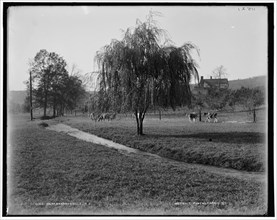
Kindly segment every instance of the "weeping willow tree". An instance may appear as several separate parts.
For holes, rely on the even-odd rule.
[[[114,111],[132,111],[135,116],[137,124],[137,135],[143,135],[143,122],[146,113],[150,106],[161,106],[166,107],[170,106],[174,109],[178,106],[190,104],[191,94],[189,84],[191,77],[194,76],[198,79],[197,64],[191,55],[194,50],[199,54],[198,48],[193,43],[185,43],[182,47],[169,46],[167,42],[169,42],[165,31],[159,28],[153,18],[154,13],[150,13],[145,22],[136,21],[136,27],[127,29],[122,40],[112,40],[110,44],[103,47],[96,55],[95,60],[99,69],[99,80],[100,84],[99,97],[100,105],[102,111],[108,111],[110,107]]]

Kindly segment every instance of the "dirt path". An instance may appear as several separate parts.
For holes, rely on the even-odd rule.
[[[54,130],[52,131],[62,132],[74,137],[78,138],[78,139],[112,148],[118,149],[119,153],[129,156],[148,156],[153,157],[153,159],[161,160],[175,166],[184,166],[184,164],[189,168],[203,170],[212,173],[226,176],[246,180],[252,180],[261,182],[265,182],[266,178],[265,174],[256,172],[251,172],[241,171],[233,169],[222,168],[213,166],[197,164],[194,164],[177,161],[170,159],[158,156],[158,155],[145,152],[119,144],[114,142],[97,136],[92,134],[87,133],[63,124],[50,125],[52,126],[47,127],[48,130]]]

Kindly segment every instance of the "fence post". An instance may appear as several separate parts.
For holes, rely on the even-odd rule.
[[[253,112],[253,121],[255,124],[256,120],[256,112],[254,107]]]
[[[29,73],[30,77],[29,81],[30,85],[29,83],[30,91],[30,115],[32,121],[33,119],[33,113],[32,98],[32,75],[31,70]]]
[[[201,123],[201,109],[199,109],[199,120]]]

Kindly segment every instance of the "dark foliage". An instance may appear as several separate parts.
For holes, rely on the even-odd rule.
[[[180,47],[162,44],[162,39],[166,39],[165,31],[157,27],[156,23],[153,19],[153,13],[150,13],[147,21],[142,23],[138,20],[135,28],[128,28],[122,40],[114,40],[97,52],[96,59],[99,69],[99,73],[100,89],[98,95],[99,96],[97,105],[100,111],[132,111],[136,117],[138,135],[143,135],[143,122],[146,112],[151,106],[170,107],[174,109],[178,106],[190,104],[191,95],[189,84],[192,75],[198,78],[197,64],[191,55],[192,50],[196,50],[199,56],[199,50],[193,43],[186,43]]]
[[[220,90],[215,90],[211,89],[206,96],[202,95],[194,96],[193,99],[193,104],[196,106],[200,107],[204,107],[215,110],[219,110],[231,108],[233,109],[237,106],[241,106],[245,109],[247,110],[251,110],[264,104],[265,100],[265,95],[263,90],[259,88],[253,88],[253,89],[242,87],[242,88],[235,90],[226,89]]]
[[[34,98],[33,97],[34,107],[42,107],[44,110],[44,115],[46,118],[46,109],[50,107],[53,109],[53,117],[64,114],[64,109],[66,108],[70,110],[76,108],[79,98],[84,95],[85,91],[83,87],[82,82],[78,76],[70,75],[68,74],[66,61],[60,56],[54,52],[49,52],[45,50],[40,50],[36,55],[34,59],[30,64],[30,70],[32,75],[33,85],[32,89]],[[29,83],[27,83],[27,89],[29,92]],[[26,107],[28,110],[28,104],[26,103]],[[30,99],[28,95],[27,99]]]

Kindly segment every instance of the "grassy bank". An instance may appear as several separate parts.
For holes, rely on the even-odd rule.
[[[144,124],[144,131],[146,135],[140,137],[136,135],[136,127],[135,120],[130,118],[123,118],[110,122],[95,122],[83,117],[69,117],[57,119],[57,120],[84,131],[89,132],[125,145],[131,147],[160,155],[164,157],[186,162],[203,164],[248,171],[265,171],[265,129],[263,123],[205,123],[201,122],[195,123],[191,123],[185,118],[175,117],[165,118],[161,120],[154,118],[146,118]]]
[[[196,167],[189,167],[184,164],[178,165],[166,160],[161,160],[140,156],[126,156],[113,149],[85,142],[61,133],[47,130],[42,126],[38,126],[36,122],[30,122],[25,118],[14,118],[14,122],[10,127],[10,143],[8,147],[8,200],[9,214],[61,214],[70,215],[75,214],[104,215],[108,214],[123,215],[150,214],[185,215],[203,215],[207,214],[234,215],[260,215],[265,214],[266,210],[264,183],[242,180],[209,173]]]

